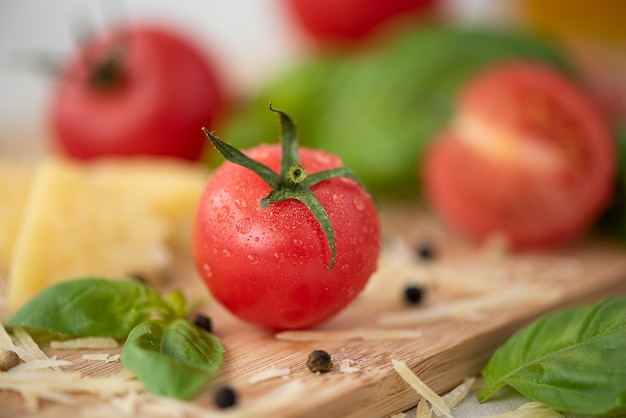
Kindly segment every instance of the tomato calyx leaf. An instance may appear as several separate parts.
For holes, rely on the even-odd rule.
[[[128,39],[123,38],[118,40],[105,51],[100,57],[86,62],[89,70],[86,82],[92,87],[100,91],[114,90],[126,82],[126,74],[123,63],[125,59]]]
[[[282,152],[281,173],[277,173],[265,165],[247,156],[242,152],[214,135],[207,128],[202,128],[205,134],[220,153],[228,160],[253,171],[272,188],[271,192],[260,201],[260,205],[264,208],[276,203],[291,199],[297,200],[304,204],[314,216],[325,234],[331,253],[331,264],[326,268],[331,269],[335,266],[336,255],[334,231],[328,214],[310,188],[319,183],[337,177],[343,177],[351,179],[362,185],[354,173],[348,167],[337,167],[310,174],[306,170],[300,163],[299,146],[295,125],[289,116],[282,111],[274,109],[270,103],[269,109],[278,114],[280,119]]]

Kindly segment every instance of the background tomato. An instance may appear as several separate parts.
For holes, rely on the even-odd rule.
[[[470,82],[460,97],[455,120],[451,127],[434,141],[425,159],[425,187],[429,201],[438,213],[453,226],[478,241],[496,233],[505,234],[515,248],[535,248],[561,244],[577,236],[595,221],[609,201],[615,169],[615,155],[614,144],[607,124],[594,104],[579,88],[554,70],[538,64],[517,62],[501,64],[483,72]]]
[[[58,83],[50,108],[50,121],[58,145],[63,152],[74,158],[87,159],[110,155],[124,156],[139,155],[172,156],[193,160],[200,158],[206,139],[200,129],[204,126],[211,126],[222,111],[226,101],[216,73],[211,63],[185,39],[162,28],[138,25],[133,27],[119,29],[110,34],[105,34],[87,43],[69,63]]]
[[[214,297],[236,316],[251,323],[274,329],[293,329],[310,327],[328,319],[339,312],[358,295],[375,269],[380,248],[380,232],[375,206],[369,194],[354,181],[344,178],[333,178],[312,186],[311,190],[328,214],[335,233],[336,264],[333,269],[326,268],[331,262],[329,244],[317,220],[304,204],[292,199],[273,204],[263,209],[258,204],[270,191],[270,187],[253,171],[227,161],[213,173],[202,196],[196,217],[193,240],[194,254],[198,269]],[[300,148],[301,163],[309,174],[342,165],[339,158],[323,152]],[[245,152],[249,156],[279,173],[281,153],[280,145],[262,145]]]
[[[388,0],[384,1],[376,0],[285,0],[286,7],[293,17],[312,39],[322,44],[344,43],[362,40],[384,25],[399,17],[412,13],[424,14],[431,11],[437,0]]]

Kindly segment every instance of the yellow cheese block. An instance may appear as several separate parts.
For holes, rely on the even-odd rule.
[[[23,163],[18,163],[6,161],[0,162],[0,277],[5,277],[7,274],[15,243],[21,219],[25,208],[30,186],[32,175],[33,166]]]
[[[25,213],[21,223],[10,268],[7,299],[9,309],[16,310],[48,285],[62,281],[87,276],[96,276],[112,278],[126,277],[132,274],[148,274],[165,270],[174,263],[174,246],[189,247],[190,224],[207,177],[206,172],[193,164],[167,160],[114,160],[82,165],[58,159],[48,159],[36,169]]]
[[[208,179],[208,171],[199,165],[171,159],[136,159],[131,162],[124,160],[102,160],[91,167],[90,174],[92,181],[100,187],[106,188],[112,193],[127,193],[137,195],[154,209],[159,216],[164,218],[169,228],[168,242],[177,248],[190,249],[191,238],[190,234],[192,220],[201,194]]]

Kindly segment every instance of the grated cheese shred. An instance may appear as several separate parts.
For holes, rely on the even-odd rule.
[[[430,409],[426,400],[423,399],[419,401],[419,402],[416,409],[416,414],[415,418],[432,418],[432,413]]]
[[[415,374],[411,370],[406,364],[406,363],[393,359],[391,361],[395,370],[405,382],[409,384],[418,394],[432,405],[432,408],[435,413],[448,418],[453,418],[450,409],[445,403],[442,398],[431,389]]]
[[[97,349],[114,349],[118,347],[118,342],[114,338],[108,337],[86,337],[82,338],[60,341],[50,341],[50,348],[54,349],[63,350]]]
[[[353,367],[356,363],[355,361],[348,359],[343,359],[339,364],[339,371],[343,373],[356,373],[360,371],[361,370],[357,367]]]
[[[283,331],[275,334],[275,338],[286,341],[301,342],[326,341],[368,340],[391,340],[412,339],[421,338],[423,334],[420,330],[400,329],[382,329],[356,328],[358,329],[333,331],[311,330]]]
[[[515,286],[503,291],[493,292],[480,296],[453,302],[443,303],[422,309],[397,311],[382,315],[378,319],[379,324],[385,326],[408,326],[435,322],[450,319],[465,320],[475,318],[482,318],[485,310],[490,311],[498,308],[536,304],[544,305],[553,303],[559,300],[561,293],[553,289],[548,289],[535,286]]]
[[[474,385],[476,378],[474,377],[467,377],[464,381],[449,392],[441,397],[442,398],[447,407],[452,410],[456,406],[467,397]]]
[[[249,383],[254,384],[264,381],[279,377],[285,377],[290,375],[290,369],[286,368],[273,368],[266,370],[262,371],[255,374],[248,379]]]
[[[105,361],[109,358],[109,354],[103,353],[96,353],[94,354],[83,354],[81,358],[84,360],[93,361]]]

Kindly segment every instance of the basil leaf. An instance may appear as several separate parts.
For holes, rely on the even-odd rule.
[[[135,326],[156,316],[166,320],[174,316],[174,312],[161,298],[157,291],[134,280],[109,280],[98,278],[85,278],[56,284],[48,287],[21,308],[8,322],[8,326],[20,326],[76,336],[103,336],[124,339]]]
[[[575,71],[571,61],[559,46],[531,34],[484,28],[467,28],[433,25],[419,25],[372,47],[350,54],[319,54],[301,62],[267,84],[225,118],[218,130],[233,145],[244,148],[278,137],[275,119],[266,115],[268,102],[287,110],[297,125],[301,146],[322,149],[341,156],[345,166],[350,167],[375,197],[396,194],[414,195],[420,184],[418,177],[421,158],[431,140],[454,117],[456,97],[460,88],[479,70],[500,60],[519,59],[539,61],[570,74]]]
[[[201,389],[213,377],[218,373],[224,356],[224,349],[219,339],[210,333],[182,319],[176,319],[163,329],[159,323],[153,322],[147,322],[139,325],[132,330],[123,348],[120,358],[125,367],[135,374],[150,392],[160,395],[184,399],[189,399]]]
[[[518,332],[496,351],[482,372],[486,384],[477,395],[479,401],[484,402],[503,386],[510,385],[525,396],[560,411],[581,414],[601,415],[626,413],[626,297],[605,299],[593,306],[582,306],[548,314]]]

